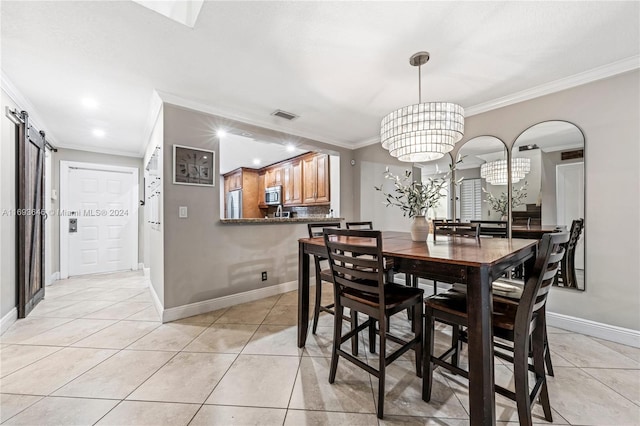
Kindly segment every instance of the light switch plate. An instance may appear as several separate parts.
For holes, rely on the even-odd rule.
[[[179,218],[187,218],[188,216],[188,211],[187,206],[179,206]]]

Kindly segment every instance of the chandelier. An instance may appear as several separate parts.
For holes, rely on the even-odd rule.
[[[493,185],[507,185],[508,181],[507,175],[508,171],[507,164],[507,160],[502,159],[489,162],[482,164],[480,170],[481,179],[482,177],[489,183]],[[530,158],[512,158],[511,162],[512,178],[512,183],[516,183],[523,179],[530,170]]]
[[[401,161],[412,162],[421,162],[439,159],[452,150],[457,142],[462,139],[464,131],[464,110],[460,105],[446,102],[431,102],[421,103],[421,66],[429,60],[430,56],[428,52],[418,52],[410,57],[410,65],[418,67],[419,81],[419,103],[407,106],[394,111],[384,117],[381,123],[381,144],[394,157]]]

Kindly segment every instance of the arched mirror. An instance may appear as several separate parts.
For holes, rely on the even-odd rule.
[[[422,163],[415,163],[414,166],[420,168],[421,172],[421,181],[426,183],[430,179],[434,179],[447,178],[451,170],[452,158],[448,153],[438,160]],[[428,209],[426,213],[427,218],[432,219],[453,219],[453,206],[452,202],[453,198],[453,183],[452,179],[448,179],[449,185],[441,191],[442,196],[439,202],[433,207]]]
[[[456,181],[463,180],[456,186],[456,217],[464,222],[476,221],[497,222],[506,220],[506,210],[499,200],[506,200],[507,166],[506,168],[507,150],[503,141],[493,136],[480,136],[469,140],[461,147],[458,153],[455,176]]]
[[[512,149],[513,210],[512,235],[529,231],[532,238],[535,233],[551,232],[559,226],[573,232],[555,284],[559,286],[579,290],[585,290],[585,280],[584,213],[585,209],[584,174],[584,136],[581,130],[573,124],[565,121],[547,121],[535,125],[523,131],[516,140]]]

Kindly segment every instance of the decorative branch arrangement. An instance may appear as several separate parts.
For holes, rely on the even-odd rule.
[[[384,174],[384,178],[394,181],[395,193],[389,193],[385,192],[382,186],[374,188],[378,191],[382,192],[386,199],[385,205],[398,207],[403,211],[403,215],[412,218],[416,216],[424,216],[429,208],[434,208],[438,206],[441,198],[447,194],[444,190],[449,181],[450,176],[456,165],[453,165],[445,176],[440,178],[430,178],[425,182],[417,182],[412,180],[411,176],[412,172],[407,169],[403,178],[390,172],[388,166]]]
[[[491,209],[501,214],[502,217],[507,216],[508,212],[508,197],[506,192],[502,192],[498,198],[490,192],[482,188],[482,191],[486,194],[486,198],[484,201],[490,205]],[[529,182],[525,181],[523,185],[519,188],[514,188],[512,191],[512,209],[516,208],[523,205],[523,201],[527,195],[526,188]]]

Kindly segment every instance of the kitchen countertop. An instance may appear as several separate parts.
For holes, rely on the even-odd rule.
[[[329,222],[344,221],[344,218],[309,217],[296,217],[292,218],[253,218],[231,219],[220,219],[220,223],[225,224],[279,224],[300,223]]]

